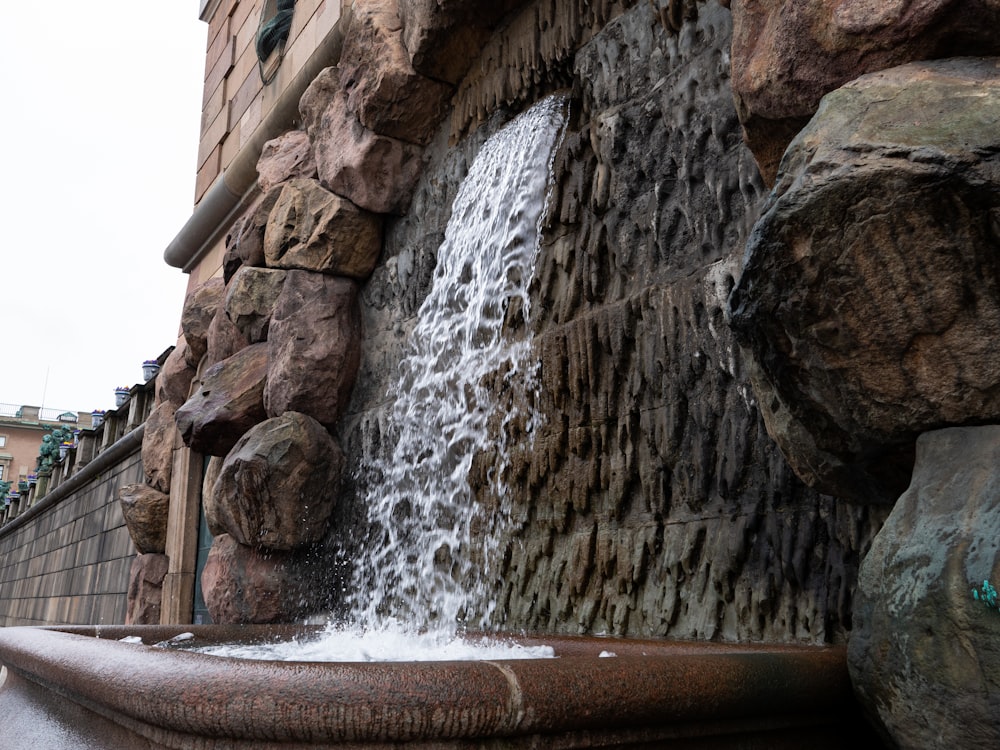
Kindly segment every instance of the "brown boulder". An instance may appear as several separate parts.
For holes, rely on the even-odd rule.
[[[281,270],[274,270],[247,266],[239,269],[228,285],[224,308],[228,318],[246,341],[253,344],[262,342],[266,340],[274,306],[287,274]]]
[[[216,505],[214,487],[224,464],[224,457],[216,456],[211,456],[206,466],[202,489],[202,504],[208,529],[214,538],[228,532],[223,524],[222,509]]]
[[[525,4],[525,0],[398,0],[399,14],[403,28],[403,41],[414,69],[423,75],[455,85],[461,81],[472,62],[478,58],[493,29],[505,14]]]
[[[130,484],[119,487],[118,496],[126,525],[133,542],[140,553],[164,553],[165,549],[169,503],[170,499],[169,495],[145,484]]]
[[[327,68],[308,86],[300,101],[300,108],[316,157],[320,181],[326,187],[364,209],[377,213],[403,214],[408,206],[422,167],[422,148],[394,138],[377,134],[364,126],[350,108],[336,68]]]
[[[275,417],[289,411],[302,411],[332,429],[347,405],[360,362],[361,348],[361,328],[357,284],[352,280],[303,271],[289,271],[273,313],[267,345],[270,364],[263,402],[268,416]]]
[[[250,343],[238,327],[233,324],[226,312],[224,297],[210,325],[207,337],[207,351],[201,366],[203,370],[231,357],[247,347]]]
[[[259,551],[240,544],[227,534],[214,538],[201,578],[205,602],[214,623],[229,624],[290,622],[303,614],[304,591],[297,575],[297,560],[293,554],[273,551]]]
[[[377,216],[361,210],[349,201],[328,191],[315,180],[297,179],[286,183],[270,215],[264,242],[266,263],[269,268],[309,270],[365,280],[371,273],[381,252],[381,221]]]
[[[268,363],[267,344],[262,343],[249,346],[231,357],[209,368],[203,375],[200,384],[187,402],[176,413],[176,424],[185,443],[192,449],[209,455],[224,456],[249,429],[266,418],[263,406],[263,395]]]
[[[181,336],[173,350],[164,362],[157,375],[155,382],[155,397],[156,403],[168,402],[176,408],[180,407],[187,399],[196,370],[189,362],[193,357],[185,337]]]
[[[742,275],[730,298],[730,324],[749,357],[759,403],[770,432],[799,476],[825,493],[872,502],[892,503],[908,484],[916,437],[924,431],[950,425],[1000,421],[1000,352],[995,343],[1000,325],[1000,234],[996,220],[1000,207],[1000,61],[969,58],[907,65],[862,77],[826,97],[816,117],[788,150],[783,171],[748,242]]]
[[[348,95],[348,107],[364,125],[376,133],[423,145],[430,141],[446,111],[446,105],[453,87],[419,74],[414,70],[402,39],[402,29],[396,0],[355,0],[350,28],[346,36],[339,65],[341,82]]]
[[[300,177],[310,178],[316,176],[316,165],[308,135],[305,131],[290,131],[265,143],[256,166],[258,177],[257,184],[262,193],[266,193],[273,187],[287,180]]]
[[[866,73],[890,68],[907,62],[964,55],[981,56],[1000,54],[1000,0],[922,0],[918,2],[858,0],[811,0],[804,2],[737,0],[733,2],[732,85],[745,136],[767,185],[773,185],[781,156],[796,133],[808,122],[825,94]]]
[[[175,408],[170,402],[162,402],[154,408],[145,422],[141,452],[141,458],[146,483],[155,489],[169,495],[173,460],[173,451],[177,434],[174,418]]]
[[[159,625],[160,621],[163,582],[168,571],[169,559],[166,555],[151,553],[137,555],[133,560],[130,571],[125,620],[125,625]]]
[[[281,192],[281,185],[272,188],[262,196],[233,224],[225,243],[226,249],[223,260],[223,278],[227,284],[241,266],[263,267],[265,263],[264,250],[264,235],[270,212]]]
[[[344,460],[340,447],[319,423],[304,414],[289,412],[253,427],[227,455],[213,490],[215,525],[223,527],[240,544],[273,549],[290,550],[319,541],[323,538],[337,496]]]
[[[208,347],[208,331],[216,312],[220,306],[223,298],[225,285],[222,278],[214,277],[193,289],[186,297],[181,316],[181,329],[189,348],[189,358],[185,361],[193,368],[197,368]]]
[[[849,642],[848,664],[856,694],[872,716],[891,735],[895,748],[992,748],[1000,745],[1000,602],[983,597],[984,581],[994,588],[1000,584],[1000,436],[1000,425],[937,430],[919,438],[912,484],[899,499],[862,562],[855,597],[853,624]]]

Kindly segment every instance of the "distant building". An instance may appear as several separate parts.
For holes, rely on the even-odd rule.
[[[89,428],[93,424],[90,412],[75,412],[25,405],[0,404],[0,482],[12,481],[15,488],[18,482],[27,479],[29,473],[35,470],[42,438],[50,430],[57,427],[69,427],[73,429]]]

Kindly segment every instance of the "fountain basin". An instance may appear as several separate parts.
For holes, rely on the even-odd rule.
[[[846,673],[845,649],[562,637],[524,638],[525,643],[552,645],[558,658],[490,661],[351,663],[250,661],[117,641],[128,635],[152,644],[188,631],[199,643],[293,637],[304,632],[302,627],[136,626],[118,627],[9,628],[0,630],[0,661],[6,669],[0,699],[6,737],[17,737],[15,747],[244,748],[387,747],[406,742],[415,747],[655,747],[673,739],[682,747],[848,747],[863,730]]]

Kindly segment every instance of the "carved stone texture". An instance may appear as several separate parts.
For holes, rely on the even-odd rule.
[[[912,64],[866,76],[827,96],[813,121],[789,149],[782,174],[749,241],[743,273],[730,299],[732,328],[754,363],[753,381],[769,431],[799,476],[825,493],[870,502],[892,503],[908,484],[917,434],[941,426],[1000,420],[1000,349],[995,345],[1000,323],[1000,270],[995,261],[1000,248],[1000,132],[1000,67],[995,59],[966,59]]]
[[[224,296],[210,325],[207,338],[207,350],[201,366],[203,371],[224,360],[228,359],[249,345],[248,341],[239,328],[235,326],[226,313]]]
[[[169,494],[170,490],[174,445],[177,432],[174,419],[175,408],[170,402],[162,402],[153,409],[145,423],[141,453],[145,480],[147,484],[163,493]]]
[[[215,314],[223,298],[225,285],[222,278],[214,277],[199,285],[188,294],[182,310],[181,321],[181,328],[189,348],[189,357],[186,361],[192,368],[197,368],[208,347],[208,331]]]
[[[381,251],[381,221],[378,216],[362,210],[347,200],[323,188],[316,180],[296,179],[286,183],[270,215],[265,233],[264,246],[267,266],[272,268],[309,270],[364,280],[370,275]]]
[[[225,312],[229,319],[250,344],[260,343],[266,340],[274,306],[287,274],[281,270],[275,270],[246,266],[240,268],[232,278],[228,286],[224,306]]]
[[[169,559],[166,555],[153,553],[136,555],[130,569],[125,620],[125,625],[159,625],[160,621],[163,582],[168,571]]]
[[[848,663],[855,691],[871,716],[887,730],[897,748],[985,748],[1000,745],[1000,608],[982,597],[983,582],[1000,587],[1000,453],[1000,425],[952,428],[927,433],[919,437],[912,484],[898,501],[862,563],[858,583],[853,630],[849,640]]]
[[[263,267],[265,263],[264,248],[264,235],[269,215],[283,188],[278,184],[262,196],[235,222],[226,239],[226,249],[223,261],[223,278],[227,284],[241,266]]]
[[[403,41],[414,69],[423,75],[456,85],[461,81],[472,62],[478,58],[494,27],[505,14],[525,4],[525,0],[423,0],[398,0],[399,14],[403,28]]]
[[[396,0],[358,0],[354,3],[350,28],[346,36],[339,64],[341,82],[348,95],[348,106],[364,125],[376,133],[423,145],[429,142],[446,112],[446,104],[453,87],[417,73],[413,68],[402,38],[402,29]]]
[[[133,542],[140,553],[163,553],[165,549],[169,503],[169,495],[145,484],[129,484],[119,488],[118,495],[126,525]]]
[[[267,375],[268,358],[267,343],[262,343],[249,346],[231,357],[209,368],[203,375],[200,384],[190,398],[176,413],[176,424],[186,445],[198,452],[223,457],[249,429],[266,418],[263,405],[264,386]]]
[[[268,416],[275,417],[289,411],[299,411],[309,415],[330,429],[336,425],[348,402],[360,361],[361,347],[361,328],[357,285],[353,280],[304,271],[289,271],[273,313],[267,344],[270,364],[264,395],[264,403]]]
[[[262,193],[267,193],[275,186],[290,179],[302,177],[311,178],[316,176],[317,170],[308,135],[305,131],[289,131],[276,138],[266,142],[263,147],[256,166],[258,174],[258,186]]]
[[[350,109],[336,68],[327,68],[308,86],[300,101],[300,108],[316,157],[320,181],[326,187],[364,209],[377,213],[402,214],[408,207],[414,186],[422,168],[422,150],[418,146],[393,138],[377,134],[364,126]]]
[[[207,463],[202,488],[202,504],[209,532],[214,538],[228,532],[220,519],[220,509],[216,506],[214,488],[217,480],[221,472],[225,457],[212,456]]]
[[[813,0],[806,2],[736,0],[733,4],[732,85],[745,136],[767,185],[774,184],[781,156],[797,132],[808,122],[825,94],[864,74],[914,61],[965,55],[1000,55],[1000,0],[923,0],[914,3],[903,0]]]
[[[259,551],[240,544],[227,534],[214,539],[201,578],[205,602],[214,623],[220,624],[269,623],[293,621],[303,614],[304,588],[299,578],[297,560],[294,554],[275,551]]]
[[[319,423],[304,414],[289,412],[257,425],[244,436],[227,456],[213,489],[214,525],[223,527],[238,543],[270,549],[292,550],[323,539],[337,495],[344,461],[340,447]]]
[[[173,350],[164,362],[155,380],[155,400],[157,404],[168,402],[176,408],[180,407],[187,399],[190,392],[191,384],[197,369],[188,363],[193,356],[185,338],[182,334]]]

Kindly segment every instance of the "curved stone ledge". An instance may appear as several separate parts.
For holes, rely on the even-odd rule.
[[[0,660],[10,673],[0,691],[0,713],[16,707],[22,722],[32,713],[24,704],[33,702],[39,721],[72,709],[74,726],[108,736],[130,731],[154,747],[200,747],[309,747],[345,744],[356,748],[403,742],[440,747],[493,746],[501,737],[505,747],[544,746],[623,746],[680,737],[742,747],[848,747],[861,733],[841,647],[756,646],[565,637],[521,640],[552,645],[559,659],[470,662],[338,663],[247,661],[116,641],[126,635],[138,635],[151,644],[188,630],[201,642],[264,639],[304,632],[285,627],[149,626],[145,627],[10,628],[0,631]],[[615,658],[597,658],[602,651],[614,651]]]

